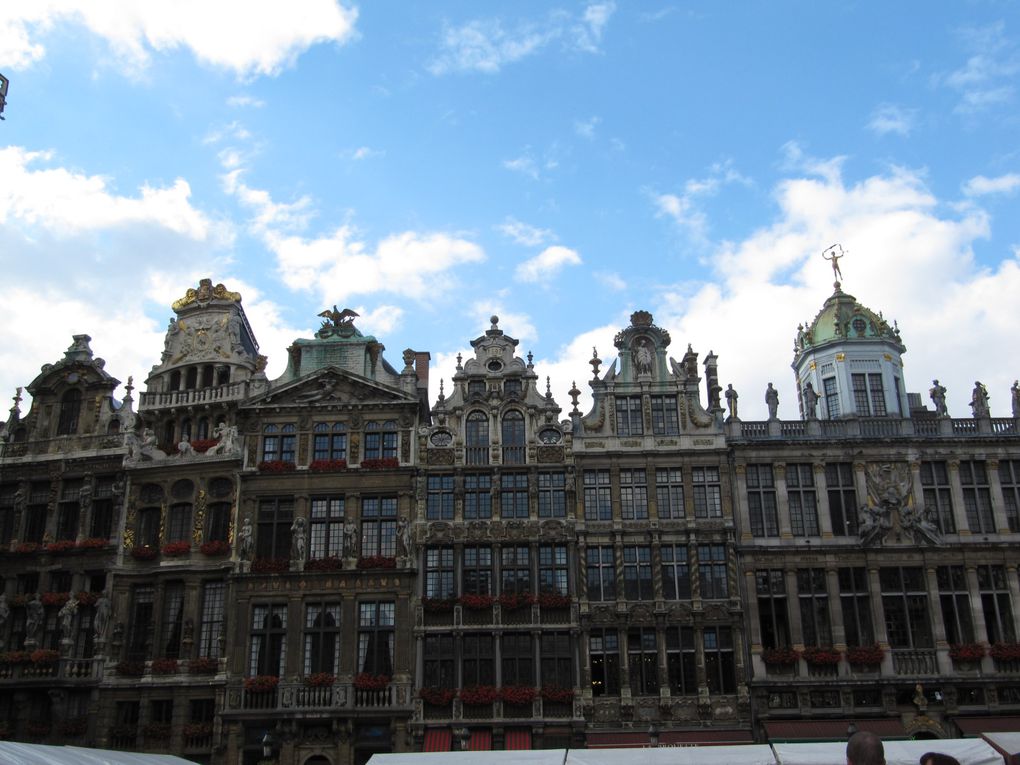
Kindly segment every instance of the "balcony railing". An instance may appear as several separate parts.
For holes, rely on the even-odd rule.
[[[248,397],[249,381],[240,381],[223,385],[187,390],[164,392],[141,392],[139,403],[139,411],[150,409],[187,406],[199,404],[232,401]]]
[[[349,710],[365,709],[382,710],[411,710],[410,685],[391,683],[384,688],[376,690],[364,690],[356,688],[352,683],[336,683],[332,685],[311,687],[298,683],[282,683],[274,689],[267,691],[255,691],[241,687],[239,696],[228,694],[239,701],[228,705],[228,711],[268,711],[344,709]]]
[[[415,721],[452,721],[463,720],[478,721],[483,720],[488,721],[513,720],[516,725],[520,720],[565,719],[581,719],[583,716],[578,705],[571,701],[550,701],[538,696],[531,702],[524,705],[510,704],[501,700],[486,705],[466,705],[458,698],[450,704],[441,706],[425,703],[417,707],[415,713]]]
[[[52,663],[30,663],[16,664],[0,663],[0,681],[13,680],[29,681],[34,680],[44,680],[48,682],[55,680],[86,681],[97,681],[102,679],[103,671],[103,661],[98,659],[64,658]]]
[[[973,437],[993,435],[1000,436],[1020,435],[1016,420],[1012,418],[995,418],[984,420],[968,418],[941,419],[933,418],[917,418],[862,417],[845,419],[805,421],[734,421],[727,426],[731,437],[746,440],[832,438],[846,439],[861,438],[905,438],[921,436],[934,436]]]
[[[480,609],[472,609],[458,604],[448,611],[430,611],[418,606],[422,613],[417,623],[426,627],[441,627],[448,628],[452,626],[475,627],[546,625],[569,625],[578,622],[574,604],[561,607],[542,606],[535,604],[514,609],[508,609],[495,602],[492,606]]]
[[[938,667],[935,649],[892,649],[892,653],[894,672],[898,675],[912,676],[917,675],[929,675],[938,674]]]

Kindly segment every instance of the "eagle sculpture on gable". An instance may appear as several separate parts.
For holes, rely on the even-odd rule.
[[[338,310],[335,303],[331,310],[327,309],[317,315],[324,318],[335,327],[339,327],[342,325],[352,323],[354,318],[359,317],[358,313],[348,308],[343,309],[342,311]]]

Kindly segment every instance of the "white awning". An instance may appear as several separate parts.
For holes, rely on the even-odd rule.
[[[0,742],[0,765],[194,765],[191,761],[170,755],[153,754],[106,750],[69,746],[56,746],[10,742]]]
[[[651,748],[606,749],[571,749],[568,753],[565,765],[730,765],[735,762],[744,765],[775,765],[776,761],[769,745],[704,745],[700,746],[663,746]]]
[[[1003,765],[1003,756],[982,739],[927,739],[923,740],[883,741],[886,765],[917,765],[921,755],[927,752],[947,753],[966,765]],[[827,742],[823,743],[796,743],[792,744],[778,743],[772,745],[779,765],[846,765],[846,742]]]

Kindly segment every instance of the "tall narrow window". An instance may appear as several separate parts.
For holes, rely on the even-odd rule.
[[[648,511],[646,473],[644,469],[621,469],[620,475],[621,517],[625,520],[643,520],[648,518]]]
[[[263,428],[262,451],[262,460],[266,462],[277,461],[280,459],[280,444],[279,427],[274,424],[268,424]]]
[[[700,594],[703,599],[724,599],[729,597],[726,567],[726,549],[724,545],[710,544],[698,545],[698,550],[700,582]]]
[[[568,561],[567,546],[558,544],[544,544],[539,546],[539,592],[562,595],[568,595]]]
[[[977,576],[987,634],[988,643],[1014,643],[1016,638],[1005,567],[1000,565],[978,565]]]
[[[802,537],[819,535],[815,486],[813,476],[813,469],[811,464],[788,464],[786,470],[787,494],[790,516],[791,530],[794,536]]]
[[[613,546],[591,546],[586,548],[587,572],[587,594],[589,599],[593,601],[600,601],[615,600],[616,596],[614,552]]]
[[[113,491],[115,480],[113,476],[103,476],[95,479],[92,507],[92,520],[89,535],[94,538],[108,538],[111,534],[113,523],[114,507],[114,498]],[[9,534],[1,538],[10,538]]]
[[[314,426],[313,451],[313,461],[328,460],[347,460],[347,431],[345,423],[318,423]]]
[[[668,600],[689,600],[691,596],[690,574],[688,560],[688,551],[686,545],[680,544],[663,544],[661,548],[663,596]]]
[[[383,422],[370,422],[366,424],[364,438],[364,459],[393,459],[397,457],[397,425],[393,420]]]
[[[310,539],[309,556],[310,560],[341,556],[343,548],[343,529],[345,510],[345,497],[313,497],[311,501],[310,516]]]
[[[710,695],[735,693],[736,685],[735,666],[732,633],[731,628],[727,627],[713,627],[704,629],[703,637],[705,660],[706,681]]]
[[[77,432],[82,399],[81,391],[77,389],[69,389],[61,397],[58,420],[57,435],[69,435]]]
[[[612,510],[610,488],[610,472],[606,470],[584,470],[583,475],[584,497],[584,510],[586,520],[612,520]]]
[[[613,695],[618,695],[620,691],[620,673],[618,633],[614,630],[608,629],[592,629],[589,638],[589,652],[592,692],[594,696]]]
[[[805,646],[828,647],[833,645],[829,614],[829,605],[826,573],[823,568],[813,568],[809,569],[798,569],[796,574],[803,636]]]
[[[512,408],[504,414],[501,423],[502,464],[519,465],[526,463],[525,428],[524,415],[519,411]]]
[[[685,514],[684,503],[684,497],[683,474],[681,468],[658,468],[656,472],[656,498],[657,514],[660,519],[683,518]]]
[[[644,435],[644,431],[640,396],[617,396],[615,400],[616,412],[617,435],[621,437]]]
[[[376,675],[393,676],[394,624],[394,602],[365,602],[359,604],[359,615],[358,672],[364,672]]]
[[[971,532],[977,534],[987,534],[996,532],[992,508],[985,461],[961,461],[959,470],[968,525]]]
[[[489,418],[485,413],[477,410],[468,414],[465,426],[465,462],[469,465],[485,465],[489,463]]]
[[[826,414],[828,419],[836,419],[841,415],[837,386],[835,377],[828,377],[823,379],[823,392],[825,403]]]
[[[936,569],[936,577],[939,590],[939,596],[946,639],[951,644],[970,643],[974,642],[974,630],[971,616],[970,595],[968,590],[965,570],[963,566],[941,566]]]
[[[574,688],[573,673],[573,656],[571,636],[569,632],[544,632],[540,638],[540,649],[541,661],[540,668],[542,684],[568,688]]]
[[[717,518],[722,517],[721,500],[721,488],[718,466],[707,466],[705,467],[693,467],[692,474],[695,518]]]
[[[875,643],[871,609],[871,603],[866,569],[862,567],[850,568],[838,568],[837,575],[840,593],[840,602],[847,645],[858,647],[870,646]]]
[[[170,582],[165,585],[163,596],[163,604],[161,646],[162,656],[169,658],[178,658],[180,654],[183,620],[184,594],[184,587],[182,582]]]
[[[774,537],[779,536],[778,517],[772,466],[767,464],[748,464],[746,468],[747,495],[749,511],[750,528],[753,536],[762,537],[769,536]]]
[[[493,638],[492,634],[473,634],[467,633],[462,636],[462,654],[463,686],[480,685],[491,685],[495,683]]]
[[[214,581],[203,584],[201,619],[198,646],[198,656],[206,658],[219,658],[221,651],[220,637],[225,637],[224,622],[224,613],[225,583],[221,581]]]
[[[880,374],[852,374],[851,379],[857,416],[882,416],[887,415],[882,378]]]
[[[656,396],[651,397],[652,425],[652,431],[654,435],[660,435],[671,436],[678,435],[679,431],[676,396]]]
[[[424,674],[423,685],[427,687],[450,688],[456,687],[454,638],[452,634],[432,634],[424,636]]]
[[[493,593],[492,582],[492,550],[488,547],[465,546],[463,552],[462,583],[464,594],[488,595]]]
[[[501,594],[519,594],[532,592],[529,547],[525,545],[510,545],[502,547],[501,554]]]
[[[363,497],[362,502],[362,540],[361,557],[377,556],[392,557],[396,556],[396,531],[397,497]]]
[[[454,520],[454,475],[429,475],[427,479],[427,493],[426,516],[428,520]]]
[[[252,608],[251,639],[248,671],[250,676],[269,675],[278,677],[283,675],[285,664],[287,620],[287,606],[283,604],[254,604]]]
[[[449,546],[427,548],[426,553],[425,596],[430,598],[445,599],[454,597],[455,593],[454,576],[454,561],[453,548]]]
[[[170,508],[167,517],[165,542],[190,542],[192,527],[192,505],[188,503],[174,503]]]
[[[627,546],[623,548],[625,596],[627,600],[649,600],[654,598],[651,559],[651,548],[647,546]]]
[[[79,519],[81,514],[80,495],[83,484],[82,479],[63,480],[61,491],[61,500],[58,506],[56,536],[56,540],[75,540],[78,531]]]
[[[888,638],[891,648],[930,648],[934,647],[929,615],[928,598],[922,567],[884,567],[879,570],[882,600]]]
[[[129,628],[127,658],[131,660],[143,660],[149,658],[149,643],[151,636],[154,619],[154,588],[150,585],[135,585],[132,592],[131,613]]]
[[[304,652],[304,675],[310,675],[316,673],[336,674],[339,670],[340,648],[341,643],[340,634],[341,604],[337,603],[307,603],[305,609]]]
[[[502,473],[500,477],[500,512],[501,518],[527,518],[529,514],[528,473]]]
[[[923,490],[925,509],[931,512],[940,531],[944,534],[955,533],[956,529],[951,496],[951,489],[947,466],[945,461],[923,461],[921,465],[920,473]]]
[[[791,645],[784,572],[780,569],[764,569],[755,571],[757,602],[762,646],[773,649],[787,647]]]
[[[628,661],[631,689],[632,695],[643,695],[658,694],[658,656],[656,634],[655,628],[631,628],[628,633]]]
[[[689,627],[674,627],[666,628],[667,673],[671,694],[676,695],[697,695],[698,691],[696,668],[696,658],[693,629]]]
[[[1000,483],[1002,488],[1006,516],[1010,532],[1020,532],[1020,460],[1002,460],[999,464]]]
[[[464,520],[489,519],[492,515],[492,497],[491,476],[487,474],[464,474]]]
[[[538,476],[538,512],[540,518],[566,518],[565,474],[561,472],[540,472]]]
[[[502,685],[516,685],[533,686],[535,682],[534,671],[534,651],[531,633],[504,633],[501,638],[502,668]]]
[[[855,536],[858,532],[858,524],[856,494],[854,486],[852,463],[826,463],[826,481],[832,530],[835,536]]]
[[[293,522],[293,498],[272,498],[259,501],[256,557],[266,559],[289,560],[291,547],[291,526]]]

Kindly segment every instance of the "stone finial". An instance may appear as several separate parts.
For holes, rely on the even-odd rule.
[[[463,370],[462,361],[462,354],[458,353],[456,358],[457,362],[456,368],[459,372]]]
[[[534,367],[533,360],[533,354],[530,350],[527,355],[528,365],[527,365],[529,369],[533,368]]]
[[[572,401],[573,412],[578,413],[580,390],[577,388],[576,381],[572,381],[572,386],[568,393]]]
[[[547,400],[552,400],[551,387],[551,381],[550,376],[547,376],[546,381],[547,383],[545,396]]]
[[[599,370],[602,360],[598,357],[597,350],[593,345],[593,357],[589,362],[593,369],[593,378],[596,379],[598,378]]]

